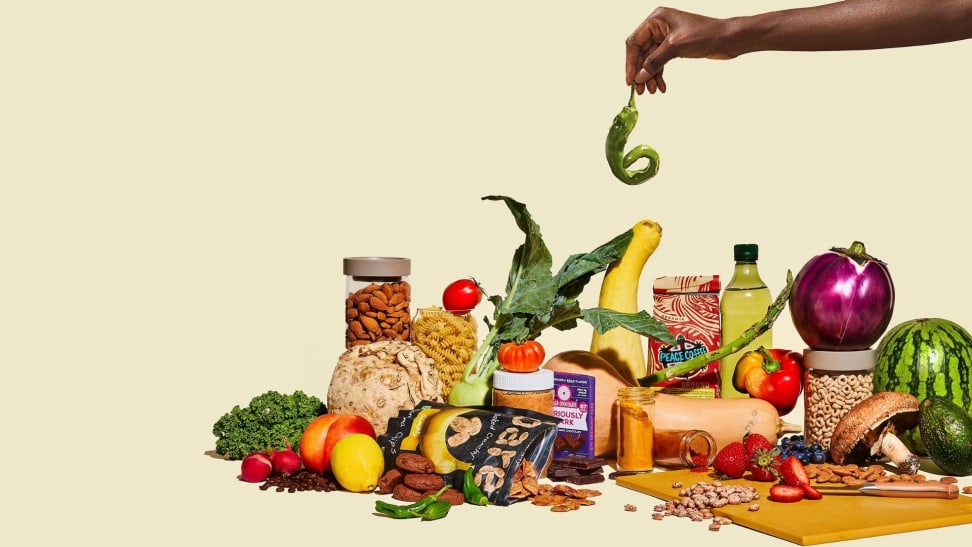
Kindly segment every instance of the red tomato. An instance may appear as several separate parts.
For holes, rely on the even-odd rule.
[[[529,340],[519,345],[514,342],[508,342],[501,345],[497,353],[497,359],[503,369],[512,372],[533,372],[539,369],[543,363],[545,358],[545,351],[542,345],[535,340]]]
[[[458,280],[453,282],[446,287],[443,293],[443,307],[447,310],[455,314],[460,315],[467,313],[478,305],[482,299],[482,292],[474,279],[468,278]]]

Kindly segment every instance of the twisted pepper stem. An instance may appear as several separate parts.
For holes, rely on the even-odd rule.
[[[635,185],[643,183],[657,174],[660,159],[658,153],[651,147],[647,145],[638,145],[626,153],[625,148],[630,134],[638,122],[639,116],[635,100],[635,87],[631,86],[628,104],[615,116],[605,142],[606,159],[612,172],[618,180],[629,185]],[[649,162],[646,167],[639,169],[628,169],[640,159],[645,159]]]
[[[714,350],[684,362],[638,379],[638,385],[649,387],[677,376],[689,373],[699,369],[711,362],[717,361],[744,349],[747,345],[769,329],[784,308],[790,296],[792,289],[793,277],[792,272],[788,270],[785,285],[775,300],[768,308],[765,316],[732,341]]]

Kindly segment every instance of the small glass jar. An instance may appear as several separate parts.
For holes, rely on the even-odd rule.
[[[618,390],[617,409],[617,446],[616,453],[618,470],[629,471],[645,471],[652,470],[654,466],[654,389],[647,387],[623,387]]]
[[[421,349],[425,355],[434,360],[443,384],[443,396],[447,397],[452,388],[461,378],[466,365],[475,353],[478,344],[477,323],[471,313],[455,314],[438,306],[419,308],[411,324],[412,344]]]
[[[346,348],[382,340],[410,341],[411,335],[410,299],[411,287],[409,281],[411,259],[395,257],[350,257],[343,260],[343,268],[346,279]]]
[[[837,423],[852,407],[873,394],[873,371],[875,364],[875,351],[871,349],[850,351],[820,351],[807,349],[804,353],[804,362],[806,369],[804,392],[804,438],[806,445],[818,444],[825,449],[829,449],[832,434]]]
[[[708,432],[701,430],[673,431],[662,431],[654,430],[653,449],[654,464],[660,467],[677,468],[707,468],[714,460],[718,448],[715,439]]]
[[[492,406],[503,406],[536,411],[552,416],[554,412],[554,372],[549,369],[541,369],[535,372],[525,373],[520,373],[498,370],[493,373]]]

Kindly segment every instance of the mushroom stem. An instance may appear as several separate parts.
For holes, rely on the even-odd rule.
[[[894,462],[900,474],[913,474],[917,473],[919,469],[920,459],[908,450],[908,449],[898,437],[889,431],[884,434],[881,443],[881,452],[893,462]]]

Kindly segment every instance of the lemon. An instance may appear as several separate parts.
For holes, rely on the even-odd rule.
[[[344,489],[353,492],[370,492],[374,490],[384,470],[384,455],[376,440],[367,434],[355,433],[346,436],[336,443],[331,453],[331,468],[335,479]]]

